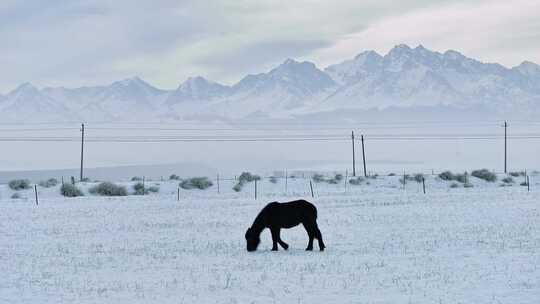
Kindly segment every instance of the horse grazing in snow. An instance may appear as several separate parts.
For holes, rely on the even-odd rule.
[[[309,241],[306,250],[313,251],[313,240],[317,238],[319,248],[322,252],[325,247],[322,237],[316,221],[317,217],[317,210],[315,206],[309,202],[304,200],[297,200],[283,203],[276,202],[272,202],[266,205],[257,216],[252,225],[246,232],[245,236],[247,243],[247,251],[255,251],[260,243],[260,234],[265,228],[269,228],[271,232],[273,244],[272,251],[278,251],[278,243],[283,249],[287,250],[289,245],[280,239],[280,228],[292,228],[302,223],[309,237]]]

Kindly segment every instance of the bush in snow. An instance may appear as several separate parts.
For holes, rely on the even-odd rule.
[[[468,181],[468,173],[466,172],[462,174],[456,174],[454,177],[455,180],[461,183],[467,183]]]
[[[393,173],[389,173],[388,176],[394,176],[397,174]]]
[[[61,195],[67,197],[75,197],[82,196],[84,195],[82,191],[74,185],[69,183],[65,183],[61,186],[60,191]]]
[[[506,177],[502,179],[502,183],[503,182],[507,184],[515,183],[514,182],[514,181],[512,177]]]
[[[453,182],[450,186],[450,188],[458,188],[459,186],[459,184],[454,182],[454,184]]]
[[[330,179],[326,181],[330,184],[337,184],[342,181],[344,177],[343,176],[342,174],[337,174],[331,179]]]
[[[11,199],[20,199],[21,197],[19,193],[14,193],[11,197]]]
[[[520,182],[520,186],[528,186],[528,183],[526,182],[522,182],[521,184]]]
[[[277,178],[275,176],[271,176],[269,179],[269,180],[271,183],[276,184],[277,182]]]
[[[234,191],[237,192],[241,191],[244,185],[249,182],[257,181],[261,179],[260,176],[251,174],[250,172],[243,172],[238,178],[238,182],[233,188]]]
[[[521,172],[510,172],[509,175],[511,175],[513,177],[525,176],[525,172],[523,171],[519,171]]]
[[[450,171],[444,171],[438,175],[441,180],[448,181],[457,181],[461,183],[467,183],[468,181],[468,173],[466,172],[462,174],[454,174]]]
[[[105,196],[127,196],[127,191],[126,187],[117,185],[113,183],[109,182],[103,182],[89,189],[90,194]]]
[[[421,183],[423,181],[424,177],[424,175],[420,173],[414,175],[414,179],[417,183]]]
[[[58,184],[58,180],[54,178],[50,178],[50,179],[44,181],[40,181],[39,184],[42,187],[47,188],[56,186]]]
[[[339,182],[337,179],[333,178],[332,179],[328,179],[327,182],[329,184],[338,184]]]
[[[351,185],[359,185],[366,180],[362,177],[358,177],[356,178],[350,179],[349,182]]]
[[[161,189],[157,186],[150,186],[147,190],[152,193],[156,193],[160,191],[158,190]]]
[[[131,178],[131,181],[142,181],[142,178],[138,176],[135,176]]]
[[[232,189],[236,192],[240,192],[242,190],[243,184],[239,183],[237,183]]]
[[[252,174],[249,172],[243,172],[238,178],[239,182],[242,183],[252,182],[256,180],[260,180],[261,179],[260,176]]]
[[[133,186],[134,191],[134,195],[144,195],[149,193],[149,190],[145,188],[144,184],[140,182],[139,182],[134,185]]]
[[[450,171],[444,171],[438,175],[441,180],[450,181],[455,179],[455,178],[454,174]]]
[[[481,170],[476,170],[472,171],[471,175],[478,178],[482,179],[489,182],[494,182],[498,179],[497,178],[496,174],[486,169],[479,169]]]
[[[193,177],[195,178],[186,179],[181,182],[180,185],[181,188],[189,190],[192,189],[198,189],[203,190],[208,188],[212,186],[214,184],[206,177]]]
[[[325,179],[323,175],[317,173],[312,176],[312,180],[317,183],[319,183],[325,181]]]
[[[12,190],[20,190],[29,189],[30,187],[30,181],[26,179],[18,179],[16,180],[11,180],[8,185]]]
[[[170,174],[169,180],[180,180],[180,177],[177,175],[176,174],[172,174],[171,176]]]

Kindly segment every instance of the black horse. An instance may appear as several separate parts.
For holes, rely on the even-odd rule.
[[[289,246],[280,237],[280,228],[292,228],[302,223],[309,237],[309,241],[306,250],[313,250],[313,241],[316,237],[318,241],[319,248],[322,252],[325,247],[323,242],[321,233],[316,222],[317,216],[317,210],[315,206],[309,202],[304,200],[297,200],[283,203],[272,202],[268,204],[263,208],[254,221],[252,226],[247,230],[245,236],[247,243],[247,250],[251,252],[256,250],[260,242],[260,234],[265,228],[269,228],[271,232],[273,242],[272,251],[278,251],[278,243],[283,249],[287,250]]]

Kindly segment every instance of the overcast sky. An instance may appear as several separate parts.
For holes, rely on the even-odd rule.
[[[421,44],[427,48],[439,51],[454,49],[485,62],[498,62],[509,67],[527,60],[540,63],[540,0],[449,1],[445,0],[388,1],[384,0],[285,1],[269,0],[183,1],[161,0],[146,1],[128,0],[1,0],[0,5],[0,93],[6,93],[23,82],[30,82],[39,87],[50,86],[75,86],[102,84],[137,75],[160,88],[171,89],[190,76],[200,75],[230,85],[246,74],[264,72],[288,58],[313,61],[321,68],[351,58],[362,51],[372,49],[384,54],[395,45],[405,43],[414,46]]]

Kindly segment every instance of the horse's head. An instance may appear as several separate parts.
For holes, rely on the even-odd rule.
[[[254,232],[252,228],[248,228],[246,232],[245,236],[247,243],[247,251],[251,252],[256,250],[260,242],[260,238],[258,234]]]

